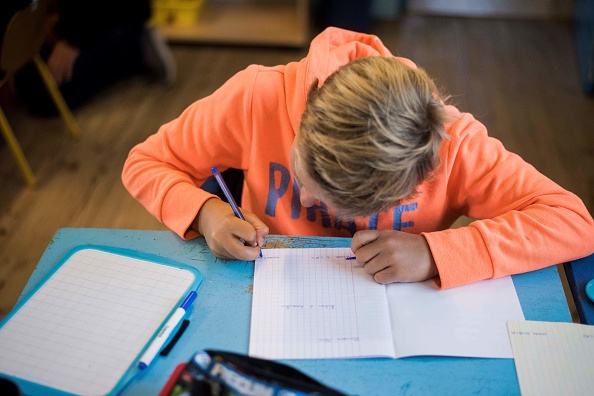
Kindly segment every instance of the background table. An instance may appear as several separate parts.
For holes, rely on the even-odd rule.
[[[185,242],[170,231],[142,231],[107,229],[62,228],[56,232],[25,288],[21,297],[31,292],[69,250],[79,245],[90,244],[128,248],[166,257],[197,268],[205,277],[189,316],[190,324],[168,357],[158,357],[147,370],[139,373],[133,382],[123,391],[123,395],[157,395],[178,364],[188,361],[195,352],[204,349],[218,349],[247,354],[249,337],[254,262],[218,259],[212,255],[203,238]],[[282,361],[328,385],[351,395],[365,395],[426,394],[455,395],[479,393],[484,394],[512,395],[520,393],[513,359],[496,359],[441,357],[410,357],[398,359],[342,359]],[[539,271],[512,276],[526,320],[572,322],[556,265]],[[344,238],[268,236],[266,246],[273,244],[277,247],[350,247],[350,239]]]

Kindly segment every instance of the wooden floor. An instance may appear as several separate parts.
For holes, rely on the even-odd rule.
[[[60,227],[81,227],[161,230],[165,228],[147,213],[123,188],[120,177],[123,162],[132,146],[154,133],[160,125],[174,118],[193,101],[209,94],[234,73],[252,63],[268,65],[282,64],[304,57],[305,50],[286,49],[191,46],[174,46],[172,50],[178,64],[178,80],[168,91],[138,81],[121,84],[74,113],[82,128],[82,139],[76,142],[69,136],[60,118],[33,118],[18,103],[11,107],[7,115],[39,181],[35,190],[26,187],[6,146],[0,144],[0,319],[12,308],[54,233]],[[571,25],[561,22],[422,17],[409,15],[396,22],[376,24],[374,30],[394,53],[410,58],[434,76],[438,85],[446,89],[461,110],[471,112],[488,127],[491,135],[500,139],[512,151],[518,153],[542,172],[583,199],[590,211],[594,213],[594,100],[582,95]]]

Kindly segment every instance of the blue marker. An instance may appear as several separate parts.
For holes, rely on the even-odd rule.
[[[222,190],[230,205],[235,215],[240,219],[245,221],[245,218],[241,212],[233,197],[217,167],[213,166],[211,170],[217,182]],[[259,257],[262,257],[262,252],[260,248]]]
[[[345,260],[356,260],[356,257],[354,256],[349,256],[351,257],[346,257]]]
[[[153,341],[149,347],[142,356],[138,365],[139,369],[143,370],[147,368],[168,339],[172,331],[177,327],[184,317],[187,310],[195,299],[197,295],[196,291],[191,291],[181,305],[173,314],[167,322],[161,331]]]

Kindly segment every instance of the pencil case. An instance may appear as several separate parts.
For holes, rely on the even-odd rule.
[[[190,361],[178,367],[158,396],[179,396],[184,395],[199,396],[232,396],[265,395],[278,396],[290,394],[296,396],[311,395],[345,396],[344,394],[323,384],[290,366],[269,360],[255,358],[240,354],[218,350],[204,350],[195,354]]]

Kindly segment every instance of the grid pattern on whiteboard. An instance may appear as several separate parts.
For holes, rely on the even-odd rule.
[[[74,253],[11,317],[0,330],[0,372],[73,394],[107,394],[115,387],[161,324],[195,280],[195,276],[191,271],[145,260],[94,249],[83,249]]]

